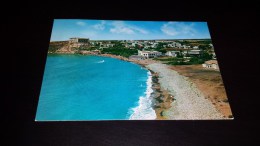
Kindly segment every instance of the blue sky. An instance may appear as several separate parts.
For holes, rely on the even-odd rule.
[[[88,38],[91,40],[139,40],[162,39],[201,39],[210,38],[208,27],[206,22],[192,22],[170,21],[131,21],[109,20],[98,20],[76,19],[55,19],[54,21],[51,38],[51,41],[56,41],[67,40],[72,37],[79,37]]]

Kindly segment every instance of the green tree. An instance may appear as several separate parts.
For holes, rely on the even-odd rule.
[[[212,59],[213,55],[208,53],[204,51],[203,52],[200,56],[201,59],[205,61],[210,60]]]
[[[183,58],[184,57],[182,51],[178,52],[176,52],[177,56],[175,57],[179,58]]]

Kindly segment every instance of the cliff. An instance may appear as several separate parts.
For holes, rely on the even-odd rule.
[[[69,54],[80,53],[83,48],[85,49],[89,47],[89,44],[87,43],[71,43],[68,41],[53,41],[55,42],[50,42],[49,47],[48,53],[56,53]]]
[[[50,42],[48,50],[48,53],[56,53],[60,51],[58,50],[64,50],[68,49],[69,45],[69,41],[53,41],[55,42]]]

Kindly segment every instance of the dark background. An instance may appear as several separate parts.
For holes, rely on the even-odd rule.
[[[259,56],[258,52],[259,46],[259,24],[257,21],[259,17],[256,12],[258,8],[257,4],[251,3],[244,3],[233,1],[222,3],[210,2],[174,2],[154,1],[144,2],[124,1],[115,3],[98,1],[88,2],[71,1],[69,2],[50,3],[46,2],[28,3],[24,2],[16,3],[16,7],[12,4],[9,6],[14,8],[14,13],[2,12],[4,15],[1,28],[5,34],[2,34],[2,39],[3,50],[8,50],[8,53],[1,53],[5,69],[10,77],[4,77],[3,88],[6,93],[3,103],[4,112],[3,116],[8,118],[1,118],[5,129],[4,135],[7,136],[8,145],[113,145],[239,145],[259,144],[258,136],[260,119],[258,112],[259,96],[256,91],[259,90]],[[34,122],[35,115],[39,96],[46,58],[48,45],[50,39],[52,24],[54,18],[72,18],[126,20],[151,20],[194,21],[207,21],[219,63],[224,82],[232,110],[235,119],[231,121],[226,121],[222,120],[216,121],[109,121],[87,122]]]

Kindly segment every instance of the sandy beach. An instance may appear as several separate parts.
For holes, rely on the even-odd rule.
[[[189,78],[189,80],[193,82],[196,86],[203,94],[206,99],[210,100],[217,110],[224,115],[224,118],[233,118],[231,109],[228,100],[226,92],[221,75],[219,71],[220,70],[212,70],[203,68],[201,65],[186,65],[184,66],[169,66],[169,68],[174,70],[178,72],[180,74],[184,76]]]
[[[198,90],[195,84],[191,82],[185,77],[181,75],[177,72],[171,69],[169,69],[167,65],[159,63],[153,63],[149,65],[147,65],[147,68],[159,73],[159,81],[161,85],[161,89],[162,88],[166,90],[171,94],[173,95],[175,100],[171,103],[171,107],[163,112],[163,116],[165,116],[167,120],[168,119],[181,120],[194,120],[198,119],[203,120],[218,119],[222,119],[225,117],[218,111],[217,111],[213,104],[207,99],[203,95],[200,90]]]

